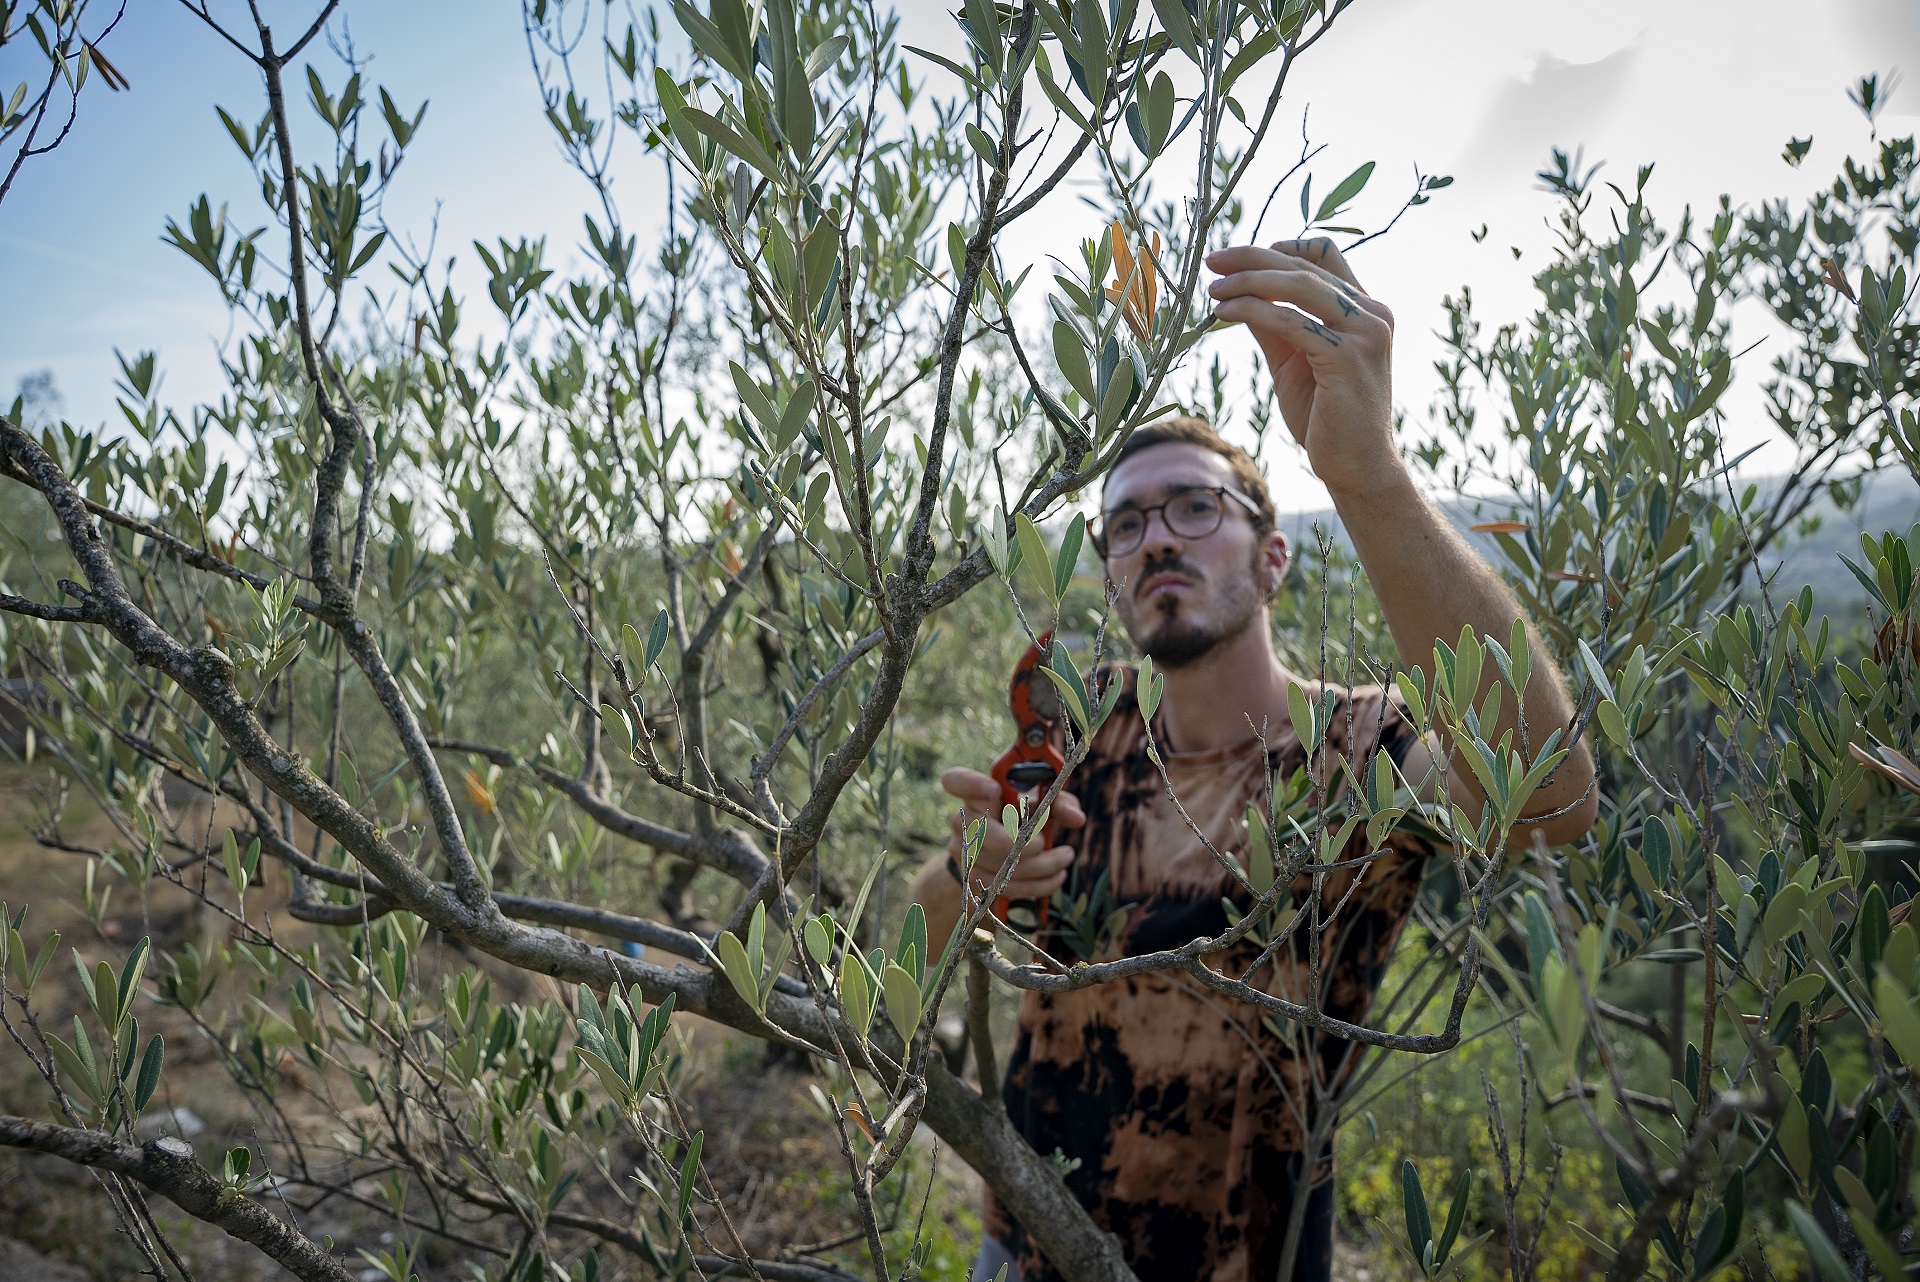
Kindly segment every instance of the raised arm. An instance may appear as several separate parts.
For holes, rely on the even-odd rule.
[[[1221,320],[1247,324],[1268,359],[1284,418],[1332,497],[1406,662],[1425,663],[1437,639],[1452,643],[1464,628],[1503,639],[1524,616],[1516,599],[1492,570],[1417,490],[1393,437],[1391,365],[1393,316],[1386,306],[1366,294],[1331,239],[1320,239],[1224,249],[1208,259],[1219,278],[1210,286]],[[1555,817],[1517,828],[1513,840],[1527,841],[1536,827],[1552,844],[1573,840],[1590,828],[1599,806],[1592,757],[1582,742],[1528,805],[1528,814]],[[1526,687],[1523,710],[1535,746],[1572,720],[1573,704],[1554,664],[1536,663]],[[1451,796],[1476,813],[1483,799],[1471,773],[1457,755],[1447,781]],[[1493,742],[1516,724],[1519,709],[1508,699],[1486,737]],[[1409,778],[1422,779],[1441,749],[1430,740],[1424,760],[1418,752],[1406,762]],[[1530,621],[1526,624],[1537,653],[1539,642]],[[1481,688],[1498,677],[1489,667]]]

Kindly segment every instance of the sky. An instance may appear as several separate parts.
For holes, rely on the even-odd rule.
[[[1686,204],[1710,208],[1724,191],[1743,204],[1803,194],[1867,144],[1866,128],[1844,92],[1863,74],[1920,71],[1920,0],[1620,0],[1604,5],[1557,0],[1360,0],[1296,67],[1275,132],[1274,173],[1296,152],[1301,110],[1325,151],[1315,167],[1320,191],[1367,159],[1379,165],[1358,217],[1384,219],[1419,168],[1456,181],[1353,260],[1364,286],[1396,311],[1396,397],[1417,421],[1433,396],[1442,297],[1470,282],[1483,321],[1522,319],[1530,309],[1528,276],[1545,262],[1553,205],[1533,177],[1555,145],[1605,163],[1601,176],[1629,186],[1638,165],[1655,164],[1648,197],[1669,224]],[[30,161],[0,211],[0,398],[32,372],[52,370],[69,420],[89,426],[114,421],[115,352],[158,351],[168,400],[179,407],[219,395],[219,351],[234,335],[210,280],[160,234],[204,190],[248,228],[265,221],[244,162],[213,111],[218,103],[243,120],[257,119],[263,100],[259,74],[177,2],[134,0],[103,48],[131,83],[124,94],[88,87],[73,135],[56,153]],[[560,158],[541,115],[516,3],[506,0],[347,0],[331,32],[373,59],[367,74],[405,107],[428,100],[428,117],[388,198],[387,222],[422,241],[438,219],[438,253],[472,255],[475,238],[547,236],[549,263],[578,262],[591,192]],[[1296,447],[1280,441],[1263,458],[1283,510],[1318,509],[1326,500]],[[1099,232],[1095,212],[1069,199],[1022,244],[1036,258],[1071,255],[1078,239]],[[901,41],[947,52],[959,39],[943,5],[903,3]],[[1768,353],[1761,348],[1729,402],[1735,444],[1764,439],[1756,384]],[[630,150],[615,178],[629,209],[657,205],[658,169]],[[1920,82],[1895,90],[1881,132],[1912,131],[1920,120]],[[284,0],[264,4],[279,33],[300,31],[315,9]],[[1252,367],[1252,340],[1235,333],[1209,340],[1236,367]],[[1813,136],[1813,149],[1797,172],[1780,159],[1786,138]],[[0,93],[22,77],[19,48],[0,50]],[[484,278],[469,272],[455,284],[481,310]],[[210,0],[215,14],[243,21],[242,0]],[[1786,455],[1763,450],[1748,470],[1784,464]],[[339,66],[316,45],[324,74],[337,85]],[[943,71],[916,68],[948,89]]]

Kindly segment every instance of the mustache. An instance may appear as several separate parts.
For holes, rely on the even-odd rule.
[[[1204,580],[1204,575],[1194,564],[1175,552],[1169,552],[1150,559],[1144,563],[1133,590],[1133,595],[1138,596],[1145,583],[1156,575],[1164,573],[1178,574],[1196,583]]]

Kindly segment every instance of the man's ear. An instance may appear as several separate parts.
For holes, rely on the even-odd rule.
[[[1267,537],[1264,558],[1265,588],[1269,598],[1276,594],[1284,581],[1291,564],[1291,554],[1289,542],[1284,535],[1276,530]]]

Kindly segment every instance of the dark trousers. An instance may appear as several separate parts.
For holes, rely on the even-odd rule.
[[[1291,1278],[1285,1282],[1331,1282],[1336,1211],[1333,1180],[1329,1179],[1312,1187],[1309,1192],[1304,1224]],[[993,1237],[984,1237],[972,1269],[969,1282],[1023,1282],[1022,1275],[1009,1249]]]
[[[1332,1274],[1335,1218],[1335,1181],[1329,1179],[1313,1186],[1308,1194],[1306,1216],[1290,1282],[1330,1282]]]

